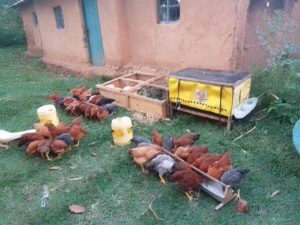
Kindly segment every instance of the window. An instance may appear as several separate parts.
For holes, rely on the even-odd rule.
[[[180,0],[158,0],[158,8],[159,22],[164,23],[171,23],[179,20],[180,16]]]
[[[37,16],[35,12],[32,12],[32,21],[35,26],[39,25],[38,24],[38,20]]]
[[[57,29],[64,29],[64,21],[62,9],[60,6],[54,8],[55,17],[56,21]]]

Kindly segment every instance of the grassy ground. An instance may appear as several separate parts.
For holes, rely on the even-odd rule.
[[[148,224],[297,224],[300,220],[300,197],[299,192],[300,160],[293,148],[291,140],[291,124],[281,123],[267,117],[258,121],[253,121],[253,115],[248,121],[236,124],[232,132],[225,132],[225,128],[193,116],[181,115],[169,122],[159,122],[152,126],[147,126],[134,123],[134,134],[148,136],[153,128],[165,134],[170,131],[175,135],[180,135],[187,129],[200,133],[202,138],[196,143],[209,145],[211,152],[218,153],[223,152],[229,148],[233,149],[233,165],[251,168],[251,172],[241,192],[243,197],[249,201],[250,211],[247,215],[237,215],[234,210],[234,202],[217,213],[212,210],[218,203],[214,200],[201,192],[193,202],[189,203],[184,195],[170,184],[162,187],[155,176],[142,174],[139,169],[131,164],[125,148],[117,148],[112,145],[110,119],[102,123],[84,120],[84,125],[88,130],[89,134],[82,142],[80,147],[65,155],[60,161],[46,162],[39,158],[27,157],[24,150],[13,144],[9,150],[0,149],[0,224],[6,224]],[[47,71],[39,61],[24,59],[22,48],[0,49],[0,128],[10,131],[15,131],[29,129],[37,121],[36,110],[39,106],[50,103],[46,96],[55,92],[67,95],[71,88],[82,85],[92,87],[102,79],[87,80],[77,77],[56,75]],[[270,79],[267,75],[254,76],[253,86],[254,94],[258,95],[265,90],[273,90]],[[47,185],[51,191],[48,208],[40,208],[43,185]],[[80,204],[86,208],[86,213],[79,215],[70,214],[67,207],[72,204]],[[146,211],[152,200],[152,207],[163,220],[158,222],[152,214]],[[69,122],[73,119],[58,109],[60,121]],[[234,139],[256,125],[256,130],[233,143]],[[124,115],[131,115],[131,113],[121,109],[114,117]],[[56,171],[48,170],[53,166],[59,166],[63,170]],[[77,181],[69,181],[68,178],[83,177]],[[278,190],[278,194],[271,198],[271,194]],[[294,94],[299,92],[299,82],[296,90]],[[90,153],[96,153],[98,157],[93,157]]]

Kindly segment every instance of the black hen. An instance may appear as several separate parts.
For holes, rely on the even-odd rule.
[[[174,141],[172,136],[168,135],[167,136],[163,138],[163,148],[168,151],[171,151],[174,147]]]
[[[109,103],[102,106],[110,113],[108,114],[110,114],[119,108],[117,107],[119,106],[117,106],[113,104]]]
[[[232,169],[224,173],[224,174],[221,178],[221,182],[230,186],[235,189],[238,189],[237,199],[241,199],[240,192],[240,188],[244,182],[246,174],[251,170],[244,168],[238,168],[236,169]]]
[[[151,142],[149,139],[143,137],[137,136],[136,136],[134,137],[130,140],[133,144],[134,142],[136,147],[137,146],[141,144],[149,144],[150,146]]]
[[[63,133],[56,137],[57,140],[61,140],[63,141],[68,145],[73,145],[75,142],[74,138],[68,133]]]
[[[108,98],[105,98],[101,99],[98,103],[97,101],[97,105],[102,106],[109,104],[115,101],[116,100]]]

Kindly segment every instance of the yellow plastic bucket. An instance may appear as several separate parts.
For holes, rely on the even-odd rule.
[[[41,124],[46,124],[51,123],[56,126],[59,124],[59,118],[58,120],[56,109],[54,105],[45,105],[37,109],[37,114],[39,118]]]
[[[130,141],[133,137],[132,126],[132,122],[130,118],[128,117],[119,117],[115,119],[113,119],[111,124],[113,140],[115,145],[120,146],[124,146],[130,143]]]

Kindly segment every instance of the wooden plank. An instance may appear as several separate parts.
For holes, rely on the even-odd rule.
[[[195,115],[211,119],[220,121],[226,123],[228,119],[221,116],[222,117],[220,117],[216,115],[209,114],[204,112],[199,112],[201,111],[185,108],[181,106],[180,108],[176,108],[175,106],[172,106],[175,110],[184,112]]]
[[[139,80],[138,80],[127,78],[120,78],[125,81],[136,82],[141,83],[145,81]]]
[[[121,92],[109,90],[101,88],[100,87],[101,95],[102,95],[109,98],[115,99],[119,105],[123,105],[121,106],[128,108],[129,106],[129,104],[128,95],[125,94]]]
[[[148,80],[141,83],[134,87],[136,88],[133,90],[137,90],[143,86],[149,85],[150,83],[163,77],[161,76],[156,76],[158,77],[153,77],[153,78]]]
[[[152,87],[163,90],[168,92],[170,90],[166,87],[164,87],[154,84],[150,83],[150,84],[145,85],[145,87]]]
[[[166,100],[162,101],[154,99],[147,98],[142,96],[134,95],[129,94],[129,109],[136,111],[141,112],[148,114],[153,115],[160,118],[166,118]]]

